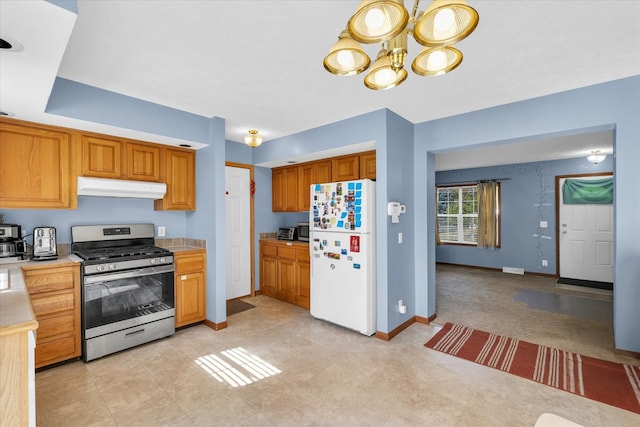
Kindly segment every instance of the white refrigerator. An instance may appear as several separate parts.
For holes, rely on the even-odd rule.
[[[353,330],[369,336],[376,332],[376,252],[375,225],[375,182],[367,179],[360,180],[311,185],[310,195],[311,199],[309,218],[310,236],[309,240],[311,267],[310,312],[312,316]]]

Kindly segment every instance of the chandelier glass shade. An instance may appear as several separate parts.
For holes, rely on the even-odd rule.
[[[258,130],[253,129],[248,131],[248,134],[244,136],[244,142],[250,147],[254,148],[260,146],[263,140],[262,136],[258,135]]]
[[[324,68],[334,75],[345,76],[359,74],[368,69],[371,61],[358,42],[367,44],[382,43],[382,49],[365,78],[364,83],[369,89],[380,90],[392,88],[406,80],[405,60],[408,53],[407,41],[410,33],[419,45],[426,46],[414,59],[411,66],[414,73],[423,76],[437,76],[451,71],[461,64],[463,56],[460,50],[452,46],[473,32],[479,21],[478,13],[467,4],[466,0],[433,0],[424,12],[417,11],[420,0],[416,0],[411,16],[405,7],[403,0],[361,0],[356,12],[349,20],[346,28],[340,35],[338,40],[324,60]]]
[[[357,42],[353,40],[346,28],[341,34],[337,43],[333,46],[331,50],[324,60],[324,66],[326,70],[334,74],[346,76],[360,73],[369,67],[370,63],[370,59]]]

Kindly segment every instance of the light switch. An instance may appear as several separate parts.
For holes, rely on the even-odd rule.
[[[403,243],[403,234],[404,233],[400,232],[398,234],[398,243],[401,244]]]
[[[548,222],[546,221],[540,221],[539,225],[541,229],[542,228],[547,228],[548,226]]]

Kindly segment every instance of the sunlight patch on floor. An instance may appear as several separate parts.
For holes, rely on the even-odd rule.
[[[233,387],[244,386],[280,373],[282,372],[272,365],[264,361],[256,355],[252,354],[241,347],[231,349],[220,352],[220,355],[212,354],[198,357],[195,361],[200,367],[221,383],[225,382]]]

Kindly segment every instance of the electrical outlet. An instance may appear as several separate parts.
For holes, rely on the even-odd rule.
[[[540,228],[548,228],[548,222],[546,221],[540,221],[539,224]]]
[[[548,267],[548,260],[544,259],[541,262],[542,267]]]
[[[166,233],[166,231],[165,226],[158,226],[158,237],[164,237]]]

